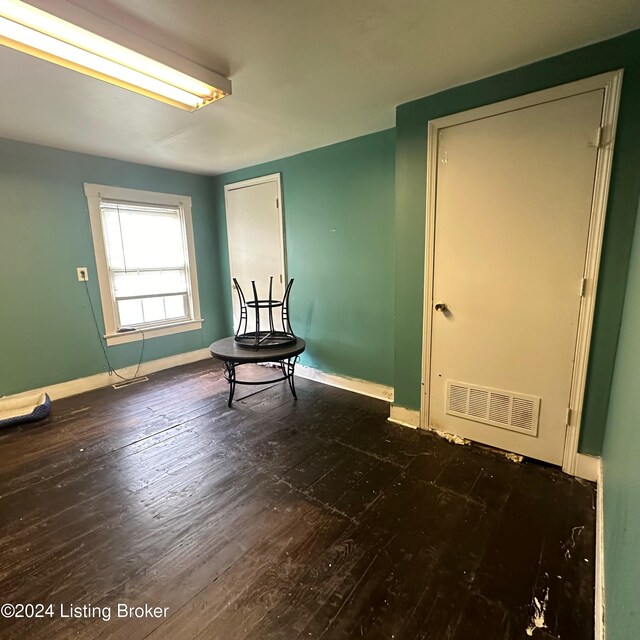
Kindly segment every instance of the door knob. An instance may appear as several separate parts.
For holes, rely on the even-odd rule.
[[[442,302],[438,302],[435,306],[435,310],[438,311],[445,312],[448,308],[446,303]]]

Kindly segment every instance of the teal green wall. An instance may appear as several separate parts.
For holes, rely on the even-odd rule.
[[[206,347],[226,331],[225,309],[220,306],[221,274],[215,211],[211,178],[85,155],[0,139],[0,396],[103,372],[106,368],[88,306],[84,285],[76,280],[76,266],[88,266],[91,293],[103,326],[89,218],[83,183],[88,182],[172,193],[191,196],[201,308],[205,322],[202,330],[146,340],[144,359],[150,360]],[[119,367],[137,363],[141,342],[107,348],[113,365]]]
[[[223,184],[274,173],[281,173],[286,233],[288,276],[295,278],[291,300],[292,325],[296,333],[307,340],[308,348],[301,363],[324,371],[391,385],[393,373],[393,302],[394,130],[387,130],[283,159],[219,176],[216,180],[219,210],[224,211]],[[226,289],[227,302],[232,294]]]
[[[635,237],[624,306],[624,310],[613,380],[603,454],[604,478],[604,505],[606,626],[608,640],[637,640],[640,630],[640,600],[639,596],[640,560],[638,545],[640,538],[640,474],[637,467],[640,456],[640,396],[639,392],[640,370],[640,224],[636,224]]]
[[[425,238],[426,130],[428,120],[477,107],[615,69],[624,68],[624,77],[601,268],[580,446],[582,452],[600,454],[602,445],[633,230],[640,190],[640,30],[629,34],[399,106],[397,110],[396,133],[396,208],[395,231],[396,253],[395,282],[395,403],[415,410],[420,407],[424,244]]]
[[[144,359],[152,359],[205,347],[214,339],[232,331],[223,184],[275,172],[282,174],[289,274],[296,279],[292,299],[292,318],[296,330],[310,342],[302,363],[322,370],[395,386],[396,404],[416,409],[420,403],[423,266],[425,225],[426,125],[428,120],[614,69],[625,68],[580,448],[584,453],[601,453],[634,224],[640,193],[640,30],[617,38],[399,106],[396,128],[213,178],[77,154],[0,139],[1,234],[0,239],[0,333],[0,395],[101,372],[105,367],[92,327],[82,285],[75,280],[75,266],[89,266],[91,293],[99,301],[87,208],[82,182],[93,182],[192,195],[201,303],[205,324],[203,330],[148,340]],[[139,343],[108,348],[115,367],[134,363],[139,352]]]

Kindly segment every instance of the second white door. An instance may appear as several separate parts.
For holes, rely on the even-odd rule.
[[[597,156],[597,137],[602,115],[604,90],[596,90],[441,129],[438,146],[431,350],[428,406],[430,427],[555,464],[562,463],[576,343]]]
[[[225,185],[225,196],[229,257],[231,278],[237,279],[247,300],[253,300],[252,281],[255,281],[258,294],[261,299],[266,299],[268,295],[270,278],[273,277],[273,299],[282,299],[286,282],[284,230],[282,215],[280,184],[279,175],[275,174],[251,180]],[[233,290],[234,327],[238,326],[239,312],[238,297]],[[252,331],[254,326],[250,316],[247,330]],[[261,326],[267,326],[266,317],[261,320]]]

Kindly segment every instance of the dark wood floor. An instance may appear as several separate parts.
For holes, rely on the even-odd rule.
[[[0,602],[54,604],[55,616],[42,619],[1,619],[1,638],[239,639],[354,638],[378,639],[481,640],[530,638],[593,639],[594,487],[537,464],[512,462],[492,451],[450,444],[434,435],[388,424],[385,403],[298,379],[299,399],[296,404],[282,384],[266,389],[226,407],[226,384],[214,362],[204,362],[153,375],[152,381],[116,391],[109,388],[56,402],[47,422],[4,430],[0,435]],[[167,618],[117,619],[117,603],[168,607]],[[111,618],[61,618],[60,605],[111,607]],[[239,398],[257,389],[239,388]]]

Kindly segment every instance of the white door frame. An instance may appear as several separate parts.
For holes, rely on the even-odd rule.
[[[224,185],[225,205],[225,214],[227,225],[227,242],[230,272],[230,276],[233,272],[232,257],[228,241],[229,239],[228,194],[232,191],[244,188],[272,182],[276,182],[277,188],[277,207],[282,250],[281,261],[281,265],[283,277],[283,287],[286,287],[288,280],[287,272],[286,245],[286,240],[282,201],[281,173],[275,173],[267,175],[228,184]],[[231,280],[231,285],[233,290],[233,280]]]
[[[429,405],[433,294],[433,282],[435,251],[436,184],[439,132],[445,128],[560,99],[599,89],[604,89],[604,102],[600,133],[594,132],[594,146],[598,146],[598,151],[584,274],[586,285],[580,307],[574,365],[569,403],[570,410],[566,432],[562,469],[573,476],[577,471],[578,448],[592,328],[609,187],[622,77],[621,69],[493,104],[428,121],[427,154],[426,226],[425,249],[422,368],[422,389],[420,419],[420,428],[429,429]]]

